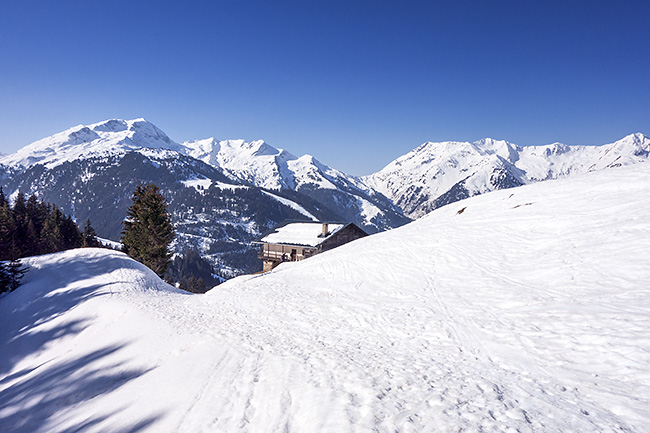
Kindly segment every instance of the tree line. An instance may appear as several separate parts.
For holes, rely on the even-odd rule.
[[[20,263],[20,259],[25,257],[50,253],[86,246],[99,246],[94,230],[88,219],[83,231],[79,229],[71,216],[67,216],[56,206],[40,200],[33,193],[27,200],[24,193],[19,191],[12,207],[7,199],[1,186],[0,189],[0,292],[13,290],[19,285],[20,277],[25,273],[25,268]]]
[[[65,215],[57,206],[40,200],[33,194],[28,199],[19,191],[12,207],[0,187],[0,292],[11,291],[18,287],[20,279],[26,270],[19,260],[24,257],[52,253],[82,247],[101,247],[89,219],[81,231],[71,216]],[[132,202],[122,223],[123,227],[121,239],[123,247],[122,251],[151,269],[160,277],[171,283],[178,281],[181,288],[189,291],[203,293],[219,282],[212,271],[212,266],[193,251],[187,251],[184,257],[176,259],[173,267],[168,269],[172,261],[171,244],[175,236],[175,230],[171,220],[171,216],[167,210],[167,202],[156,185],[139,183],[132,196]]]

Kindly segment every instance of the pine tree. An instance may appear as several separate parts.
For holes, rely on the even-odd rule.
[[[92,227],[90,219],[87,219],[83,231],[83,242],[82,247],[99,247],[100,245],[98,239],[97,241],[96,233],[93,227]]]
[[[28,221],[21,249],[21,257],[37,255],[39,251],[40,236],[37,231],[33,220],[28,220]]]
[[[4,205],[7,205],[8,207],[8,201],[5,196],[4,193],[3,188],[4,187],[0,186],[0,207]]]
[[[44,223],[40,238],[41,239],[40,248],[41,253],[47,254],[63,250],[63,242],[61,232],[61,227],[63,219],[63,214],[55,204]]]
[[[27,271],[27,268],[17,259],[16,259],[9,262],[8,269],[8,275],[9,279],[8,290],[13,291],[20,286],[20,281],[24,275]]]
[[[167,205],[166,201],[155,184],[139,184],[132,196],[132,204],[127,211],[126,217],[123,223],[122,240],[125,252],[135,259],[146,265],[162,278],[169,264],[172,255],[169,247],[175,236],[175,231],[171,221],[171,217],[167,211]]]
[[[7,266],[4,262],[0,261],[0,293],[6,292],[9,291],[10,283],[10,277],[9,270]]]
[[[49,213],[49,210],[47,206],[41,199],[39,202],[33,193],[26,202],[26,214],[27,220],[26,235],[24,241],[24,249],[23,256],[29,256],[39,254],[41,253],[40,249],[41,231],[42,233],[44,223]]]
[[[28,223],[27,218],[27,210],[25,197],[23,193],[19,192],[13,205],[12,212],[16,230],[16,241],[14,245],[14,249],[18,249],[17,256],[18,257],[24,256],[23,252],[27,231],[27,227]]]
[[[61,236],[62,249],[65,250],[82,247],[83,241],[83,235],[74,221],[71,216],[67,216],[62,219],[60,228]]]
[[[5,199],[4,203],[0,203],[0,260],[9,260],[18,257],[20,252],[18,248],[18,235],[16,226],[11,209]]]

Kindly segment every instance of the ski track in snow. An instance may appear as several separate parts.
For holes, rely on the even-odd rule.
[[[0,357],[0,428],[27,431],[331,432],[644,432],[650,422],[650,261],[650,170],[642,166],[488,194],[447,206],[403,228],[367,237],[300,263],[286,263],[267,275],[235,278],[205,295],[186,295],[161,284],[150,272],[115,251],[81,250],[30,259],[35,267],[22,289],[0,299],[1,337],[17,357]],[[95,390],[88,395],[62,372]],[[77,362],[85,353],[96,354],[92,361]],[[49,341],[40,341],[38,334],[52,331]],[[4,323],[5,317],[20,317],[15,325]],[[52,298],[59,294],[69,301],[66,305]],[[40,322],[29,324],[30,316],[40,317]],[[56,369],[67,363],[77,368]],[[32,418],[21,422],[23,412]]]

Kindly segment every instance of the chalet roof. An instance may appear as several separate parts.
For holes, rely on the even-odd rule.
[[[322,230],[323,222],[293,222],[277,227],[272,231],[262,236],[256,243],[280,244],[302,246],[316,247],[334,235],[349,224],[335,223],[328,223],[328,236],[322,237]]]

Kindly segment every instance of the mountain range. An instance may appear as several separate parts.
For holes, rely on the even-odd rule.
[[[480,195],[439,209],[403,227],[360,239],[300,262],[285,262],[269,273],[236,277],[203,295],[189,294],[163,283],[151,270],[118,251],[86,248],[27,258],[29,272],[18,290],[0,296],[0,429],[4,432],[45,433],[162,432],[325,432],[644,433],[650,424],[650,226],[650,164],[637,164]]]
[[[642,134],[632,134],[614,143],[601,146],[569,146],[558,143],[544,146],[519,146],[505,141],[486,139],[475,142],[428,142],[392,162],[379,172],[363,177],[349,175],[326,165],[309,155],[297,156],[261,141],[207,139],[176,143],[157,127],[143,119],[128,120],[113,119],[90,125],[80,125],[33,143],[12,154],[0,157],[0,181],[7,194],[13,197],[20,191],[27,194],[34,193],[46,201],[55,203],[81,223],[89,217],[100,236],[117,241],[131,194],[138,182],[155,182],[168,200],[177,233],[174,249],[180,253],[190,248],[197,250],[227,276],[257,270],[260,265],[250,241],[286,219],[306,220],[350,221],[372,233],[401,226],[443,205],[486,192],[606,168],[647,161],[650,150],[650,140]]]
[[[610,144],[599,146],[569,146],[561,143],[539,146],[521,146],[502,140],[485,139],[471,143],[467,142],[427,142],[392,162],[380,171],[361,179],[365,184],[388,197],[410,218],[418,218],[441,206],[469,197],[491,191],[603,169],[639,163],[647,160],[650,152],[650,139],[642,134],[636,133]]]

